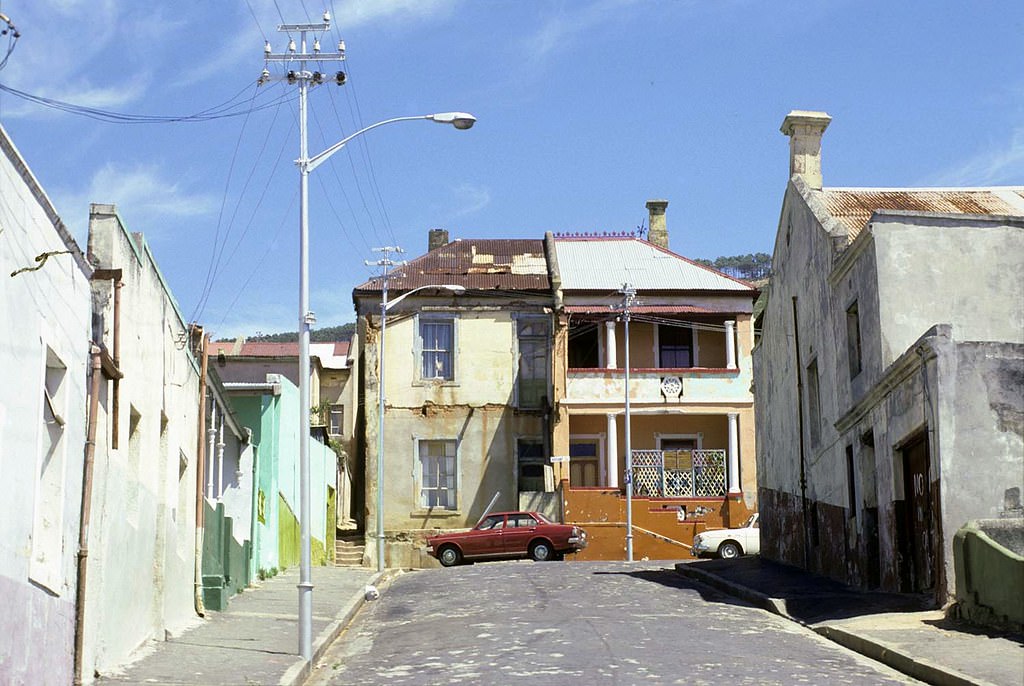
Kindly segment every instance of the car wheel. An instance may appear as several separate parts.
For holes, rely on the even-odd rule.
[[[530,556],[534,561],[547,561],[553,559],[554,555],[554,551],[550,544],[545,541],[537,541],[532,544],[529,550]]]
[[[447,567],[452,567],[461,563],[462,559],[462,555],[458,548],[452,545],[448,545],[443,547],[439,552],[438,558],[442,566]]]
[[[727,541],[720,546],[718,552],[719,556],[724,559],[731,559],[739,557],[743,552],[737,543],[731,541]]]

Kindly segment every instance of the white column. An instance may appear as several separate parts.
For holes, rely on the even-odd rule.
[[[217,452],[216,457],[218,470],[217,479],[217,500],[221,501],[224,491],[224,486],[223,482],[224,476],[224,450],[225,446],[224,437],[224,430],[225,416],[221,413],[221,421],[218,432]]]
[[[615,321],[608,321],[605,323],[606,331],[606,368],[612,369],[616,367],[616,335],[615,331],[616,325]]]
[[[737,369],[735,336],[735,325],[737,323],[733,320],[725,321],[726,351],[728,369]]]
[[[613,412],[606,415],[606,427],[607,444],[606,448],[607,462],[607,468],[606,483],[609,488],[619,488],[617,441],[617,429],[616,416]]]
[[[207,480],[206,497],[210,500],[214,500],[214,477],[216,465],[215,451],[216,445],[216,426],[217,412],[216,405],[212,403],[211,410],[210,426],[208,430],[207,463]]]
[[[728,483],[728,490],[730,494],[739,494],[741,491],[739,483],[739,464],[738,431],[738,413],[728,413],[728,469],[727,473]]]

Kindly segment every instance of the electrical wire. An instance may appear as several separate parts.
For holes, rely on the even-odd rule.
[[[223,103],[190,115],[142,115],[118,112],[89,107],[36,95],[0,83],[0,90],[26,101],[52,109],[108,123],[125,124],[150,124],[195,123],[249,115],[255,112],[274,107],[284,102],[294,100],[296,96],[290,96],[286,93],[273,101],[254,106],[255,97],[244,103],[236,102],[241,94],[250,88],[252,84],[248,84],[228,100]],[[245,104],[247,109],[237,109]]]

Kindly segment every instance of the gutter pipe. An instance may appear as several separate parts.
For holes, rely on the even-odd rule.
[[[204,332],[202,327],[197,326],[193,329],[200,336],[201,360],[197,451],[196,470],[196,513],[194,595],[195,610],[198,616],[205,616],[205,609],[203,601],[202,570],[202,557],[204,533],[204,505],[203,478],[205,470],[205,455],[206,385],[208,366],[208,345],[209,337]]]
[[[75,611],[74,682],[76,686],[82,684],[85,606],[89,531],[91,512],[91,500],[96,436],[97,432],[100,385],[102,374],[101,348],[93,343],[90,350],[91,362],[91,370],[89,398],[89,409],[84,458],[78,553]]]

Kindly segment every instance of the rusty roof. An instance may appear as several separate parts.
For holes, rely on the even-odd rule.
[[[984,215],[1004,215],[1019,216],[1024,215],[1024,187],[1007,187],[1003,188],[914,189],[824,188],[821,193],[829,213],[844,225],[851,240],[862,230],[875,210],[898,210],[921,212]]]
[[[680,304],[678,305],[635,305],[630,308],[631,313],[640,314],[727,314],[736,312],[736,308],[722,307],[714,307],[694,305]],[[607,305],[590,304],[588,305],[566,305],[564,309],[568,314],[603,314],[612,313],[616,311]]]
[[[240,341],[225,341],[211,342],[209,354],[216,355],[221,353],[231,356],[256,357],[297,357],[299,353],[299,345],[298,341],[288,342]],[[349,341],[336,341],[332,342],[310,342],[311,355],[325,357],[347,357],[350,346]]]
[[[458,239],[414,259],[391,272],[389,279],[389,290],[402,291],[430,285],[459,285],[472,290],[549,291],[550,285],[543,241],[531,239]],[[355,293],[372,293],[381,291],[381,278],[374,278],[355,287]]]

